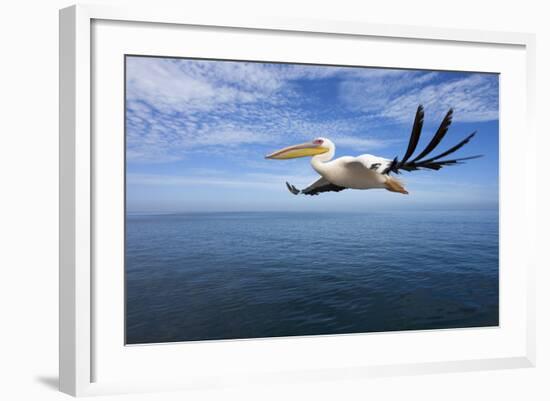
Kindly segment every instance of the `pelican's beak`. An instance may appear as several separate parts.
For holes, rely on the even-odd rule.
[[[312,142],[308,142],[283,148],[264,157],[270,159],[289,159],[316,155],[325,153],[329,151],[329,148],[323,146]]]

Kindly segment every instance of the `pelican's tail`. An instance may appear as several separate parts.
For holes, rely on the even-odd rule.
[[[385,188],[389,191],[394,192],[405,194],[409,194],[407,190],[404,188],[403,184],[399,180],[394,178],[395,177],[388,176],[385,184]]]

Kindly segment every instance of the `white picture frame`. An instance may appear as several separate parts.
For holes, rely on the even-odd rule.
[[[296,381],[488,369],[535,366],[534,312],[534,272],[537,259],[534,250],[535,210],[534,175],[522,172],[528,167],[523,162],[513,168],[502,163],[513,150],[523,160],[535,158],[536,140],[533,125],[534,99],[534,35],[527,34],[371,24],[358,22],[300,20],[270,18],[219,18],[211,16],[189,15],[183,10],[164,10],[153,7],[114,8],[106,6],[79,5],[60,10],[60,390],[75,396],[123,392],[205,388],[242,384],[248,381],[281,383]],[[148,365],[163,362],[167,369],[174,368],[173,350],[165,345],[135,347],[129,352],[118,339],[110,346],[110,335],[118,336],[119,332],[109,326],[121,315],[101,313],[106,302],[121,303],[120,280],[97,273],[98,262],[114,255],[98,254],[98,244],[104,236],[104,210],[96,196],[119,184],[116,180],[107,184],[95,178],[101,175],[101,159],[110,159],[110,143],[94,140],[94,131],[100,123],[97,117],[105,115],[92,99],[103,94],[92,85],[94,75],[111,64],[102,64],[102,50],[123,55],[126,38],[113,32],[133,29],[131,37],[138,37],[140,30],[152,26],[159,28],[141,39],[140,46],[147,46],[151,54],[160,38],[175,33],[171,29],[190,27],[225,31],[270,34],[276,42],[278,34],[356,40],[369,38],[393,42],[406,41],[437,46],[454,46],[458,52],[477,48],[482,52],[487,48],[501,49],[503,60],[510,61],[506,90],[501,92],[502,112],[508,111],[515,116],[502,119],[501,137],[513,127],[521,130],[521,140],[508,135],[501,146],[501,200],[506,199],[500,215],[507,223],[501,229],[501,241],[510,246],[500,252],[504,261],[517,269],[504,269],[502,309],[518,322],[495,329],[508,334],[493,350],[484,353],[474,349],[476,341],[495,342],[495,331],[455,330],[438,333],[423,333],[341,336],[301,339],[221,341],[192,347],[179,346],[189,357],[185,378],[160,371],[156,376],[135,364],[142,359]],[[347,359],[338,359],[336,351],[349,347],[363,347],[370,342],[380,347],[386,337],[391,345],[428,344],[433,341],[457,341],[457,354],[471,342],[472,352],[464,356],[421,359],[412,354],[400,359],[382,353],[368,362],[361,353]],[[285,368],[289,361],[273,359],[270,364],[252,371],[245,366],[256,361],[251,354],[263,355],[264,359],[286,350],[289,354],[304,352],[312,362]],[[213,361],[218,354],[234,360],[210,375],[192,367],[203,355]],[[103,374],[101,370],[106,361],[117,369],[124,363],[135,368],[120,376],[114,371]],[[519,176],[526,177],[524,191],[510,192],[506,183]],[[513,105],[502,97],[514,90],[519,94]],[[319,347],[328,350],[323,362],[314,359]],[[414,64],[419,68],[439,67],[427,61]],[[522,240],[508,227],[521,227]],[[96,290],[106,294],[99,303],[94,297]],[[487,59],[488,71],[502,73],[498,66],[491,68]],[[105,35],[113,35],[110,46],[106,44]],[[121,166],[114,158],[110,167]],[[116,109],[117,98],[108,106]],[[157,50],[163,55],[170,48]],[[439,68],[448,68],[449,64],[442,63]],[[122,347],[115,352],[110,347]]]

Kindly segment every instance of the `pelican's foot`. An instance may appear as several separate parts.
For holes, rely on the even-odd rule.
[[[391,192],[395,192],[405,194],[409,194],[408,192],[400,181],[392,177],[388,177],[388,178],[385,184],[386,185],[386,189]]]

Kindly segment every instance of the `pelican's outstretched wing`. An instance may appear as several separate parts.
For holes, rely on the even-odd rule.
[[[329,191],[338,192],[343,190],[347,188],[345,188],[331,183],[323,177],[321,177],[304,189],[302,190],[297,189],[295,186],[290,184],[286,181],[286,185],[289,191],[295,195],[297,195],[301,193],[307,195],[317,195],[322,192],[331,192]]]
[[[453,110],[448,111],[434,136],[425,148],[415,157],[409,161],[417,147],[421,133],[424,117],[423,105],[420,105],[417,110],[407,150],[403,158],[399,161],[397,157],[386,168],[383,173],[388,173],[393,172],[398,174],[400,170],[411,171],[422,169],[438,170],[445,166],[457,164],[461,164],[463,161],[480,157],[481,155],[452,159],[442,160],[442,158],[457,151],[471,140],[476,133],[475,131],[468,136],[456,145],[434,157],[426,158],[439,144],[446,134],[452,122]]]

